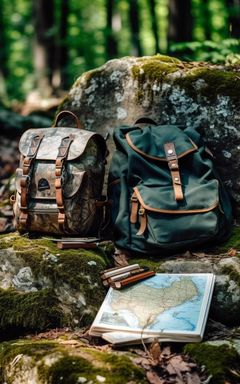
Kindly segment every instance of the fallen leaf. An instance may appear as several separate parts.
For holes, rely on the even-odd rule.
[[[77,345],[80,343],[76,340],[59,340],[59,343],[65,345]]]
[[[157,373],[151,370],[146,373],[146,376],[150,384],[164,384],[166,383],[165,380],[161,379],[157,374]]]
[[[236,256],[238,252],[237,251],[236,249],[232,248],[230,248],[227,253],[228,256],[232,257]]]
[[[196,372],[191,373],[187,372],[186,374],[187,384],[201,384],[201,380],[199,376]]]
[[[5,231],[7,227],[7,220],[8,222],[7,218],[1,217],[0,218],[0,233],[6,232]]]
[[[160,345],[158,341],[153,341],[151,345],[150,344],[149,352],[154,361],[158,361],[158,363],[161,359],[161,349]]]
[[[128,261],[128,257],[126,253],[123,253],[125,252],[117,249],[116,248],[114,255],[113,254],[114,263],[116,267],[120,266],[121,267],[129,265]]]
[[[184,372],[188,372],[191,370],[188,364],[188,363],[185,362],[180,355],[176,355],[178,356],[174,356],[170,359],[168,364],[166,368],[167,372],[171,375],[176,375],[180,378],[182,379],[182,373]]]
[[[163,348],[162,353],[162,357],[165,359],[169,358],[171,355],[171,351],[170,346],[167,346]]]

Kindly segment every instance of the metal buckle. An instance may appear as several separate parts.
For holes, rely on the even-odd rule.
[[[144,216],[145,210],[144,208],[140,208],[138,212],[138,214],[142,216],[143,214]]]
[[[132,202],[138,202],[138,200],[136,196],[132,196],[131,199]]]

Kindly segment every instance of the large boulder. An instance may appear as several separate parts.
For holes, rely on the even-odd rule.
[[[122,124],[133,124],[138,117],[145,115],[153,117],[160,124],[178,124],[188,126],[192,126],[201,132],[209,148],[215,156],[216,164],[225,183],[229,189],[239,209],[240,205],[240,176],[239,172],[240,162],[240,128],[240,66],[231,67],[213,65],[206,63],[187,63],[171,57],[156,55],[157,56],[139,58],[127,57],[110,61],[101,67],[83,74],[76,80],[69,93],[61,104],[60,109],[69,109],[77,113],[86,129],[95,130],[103,134],[112,133],[115,127]],[[110,138],[109,147],[111,154],[114,147]]]
[[[13,233],[0,237],[0,340],[8,339],[31,332],[40,332],[48,329],[69,326],[74,329],[91,324],[104,298],[106,291],[101,283],[100,272],[111,264],[109,254],[112,250],[112,244],[104,242],[98,251],[66,249],[60,251],[51,239],[41,238],[33,239]],[[215,253],[187,253],[164,258],[160,257],[139,259],[135,258],[130,259],[129,263],[138,263],[158,272],[175,273],[216,273],[216,281],[210,313],[210,318],[224,324],[228,327],[239,326],[240,310],[240,283],[239,230],[237,226],[232,240],[221,249],[215,250]],[[230,246],[235,248],[230,252],[226,252]],[[233,251],[236,256],[230,256]]]
[[[100,271],[106,267],[107,260],[103,247],[97,253],[89,250],[59,250],[54,242],[48,239],[31,239],[16,233],[0,236],[0,340],[9,339],[30,332],[39,332],[51,328],[70,326],[71,327],[80,327],[90,324],[96,314],[105,294],[100,277]]]

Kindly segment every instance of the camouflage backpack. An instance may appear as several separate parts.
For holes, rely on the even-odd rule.
[[[101,195],[104,177],[106,150],[106,144],[104,138],[99,134],[81,128],[80,122],[76,115],[69,111],[62,111],[57,116],[54,126],[50,128],[32,129],[27,130],[20,139],[19,148],[21,154],[20,165],[16,172],[16,193],[12,200],[16,227],[21,232],[30,231],[51,234],[68,234],[84,236],[98,236],[103,218],[103,210],[104,202]],[[61,118],[74,118],[77,124],[77,128],[57,126]]]

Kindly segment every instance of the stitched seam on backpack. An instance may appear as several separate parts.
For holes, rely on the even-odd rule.
[[[211,206],[207,208],[198,209],[186,210],[171,210],[156,208],[150,206],[146,204],[145,204],[137,187],[135,187],[133,188],[136,194],[139,201],[144,208],[150,211],[162,213],[175,214],[184,214],[199,213],[203,213],[211,211],[219,205],[219,201],[217,201]]]
[[[127,133],[125,137],[126,137],[126,140],[130,147],[136,152],[140,154],[153,160],[163,161],[166,162],[168,161],[165,157],[163,158],[146,154],[146,153],[141,150],[136,146],[133,143],[130,137],[129,133]],[[177,156],[178,158],[178,159],[183,157],[188,154],[197,150],[198,148],[196,144],[189,138],[190,141],[194,148],[192,148],[184,152]]]

